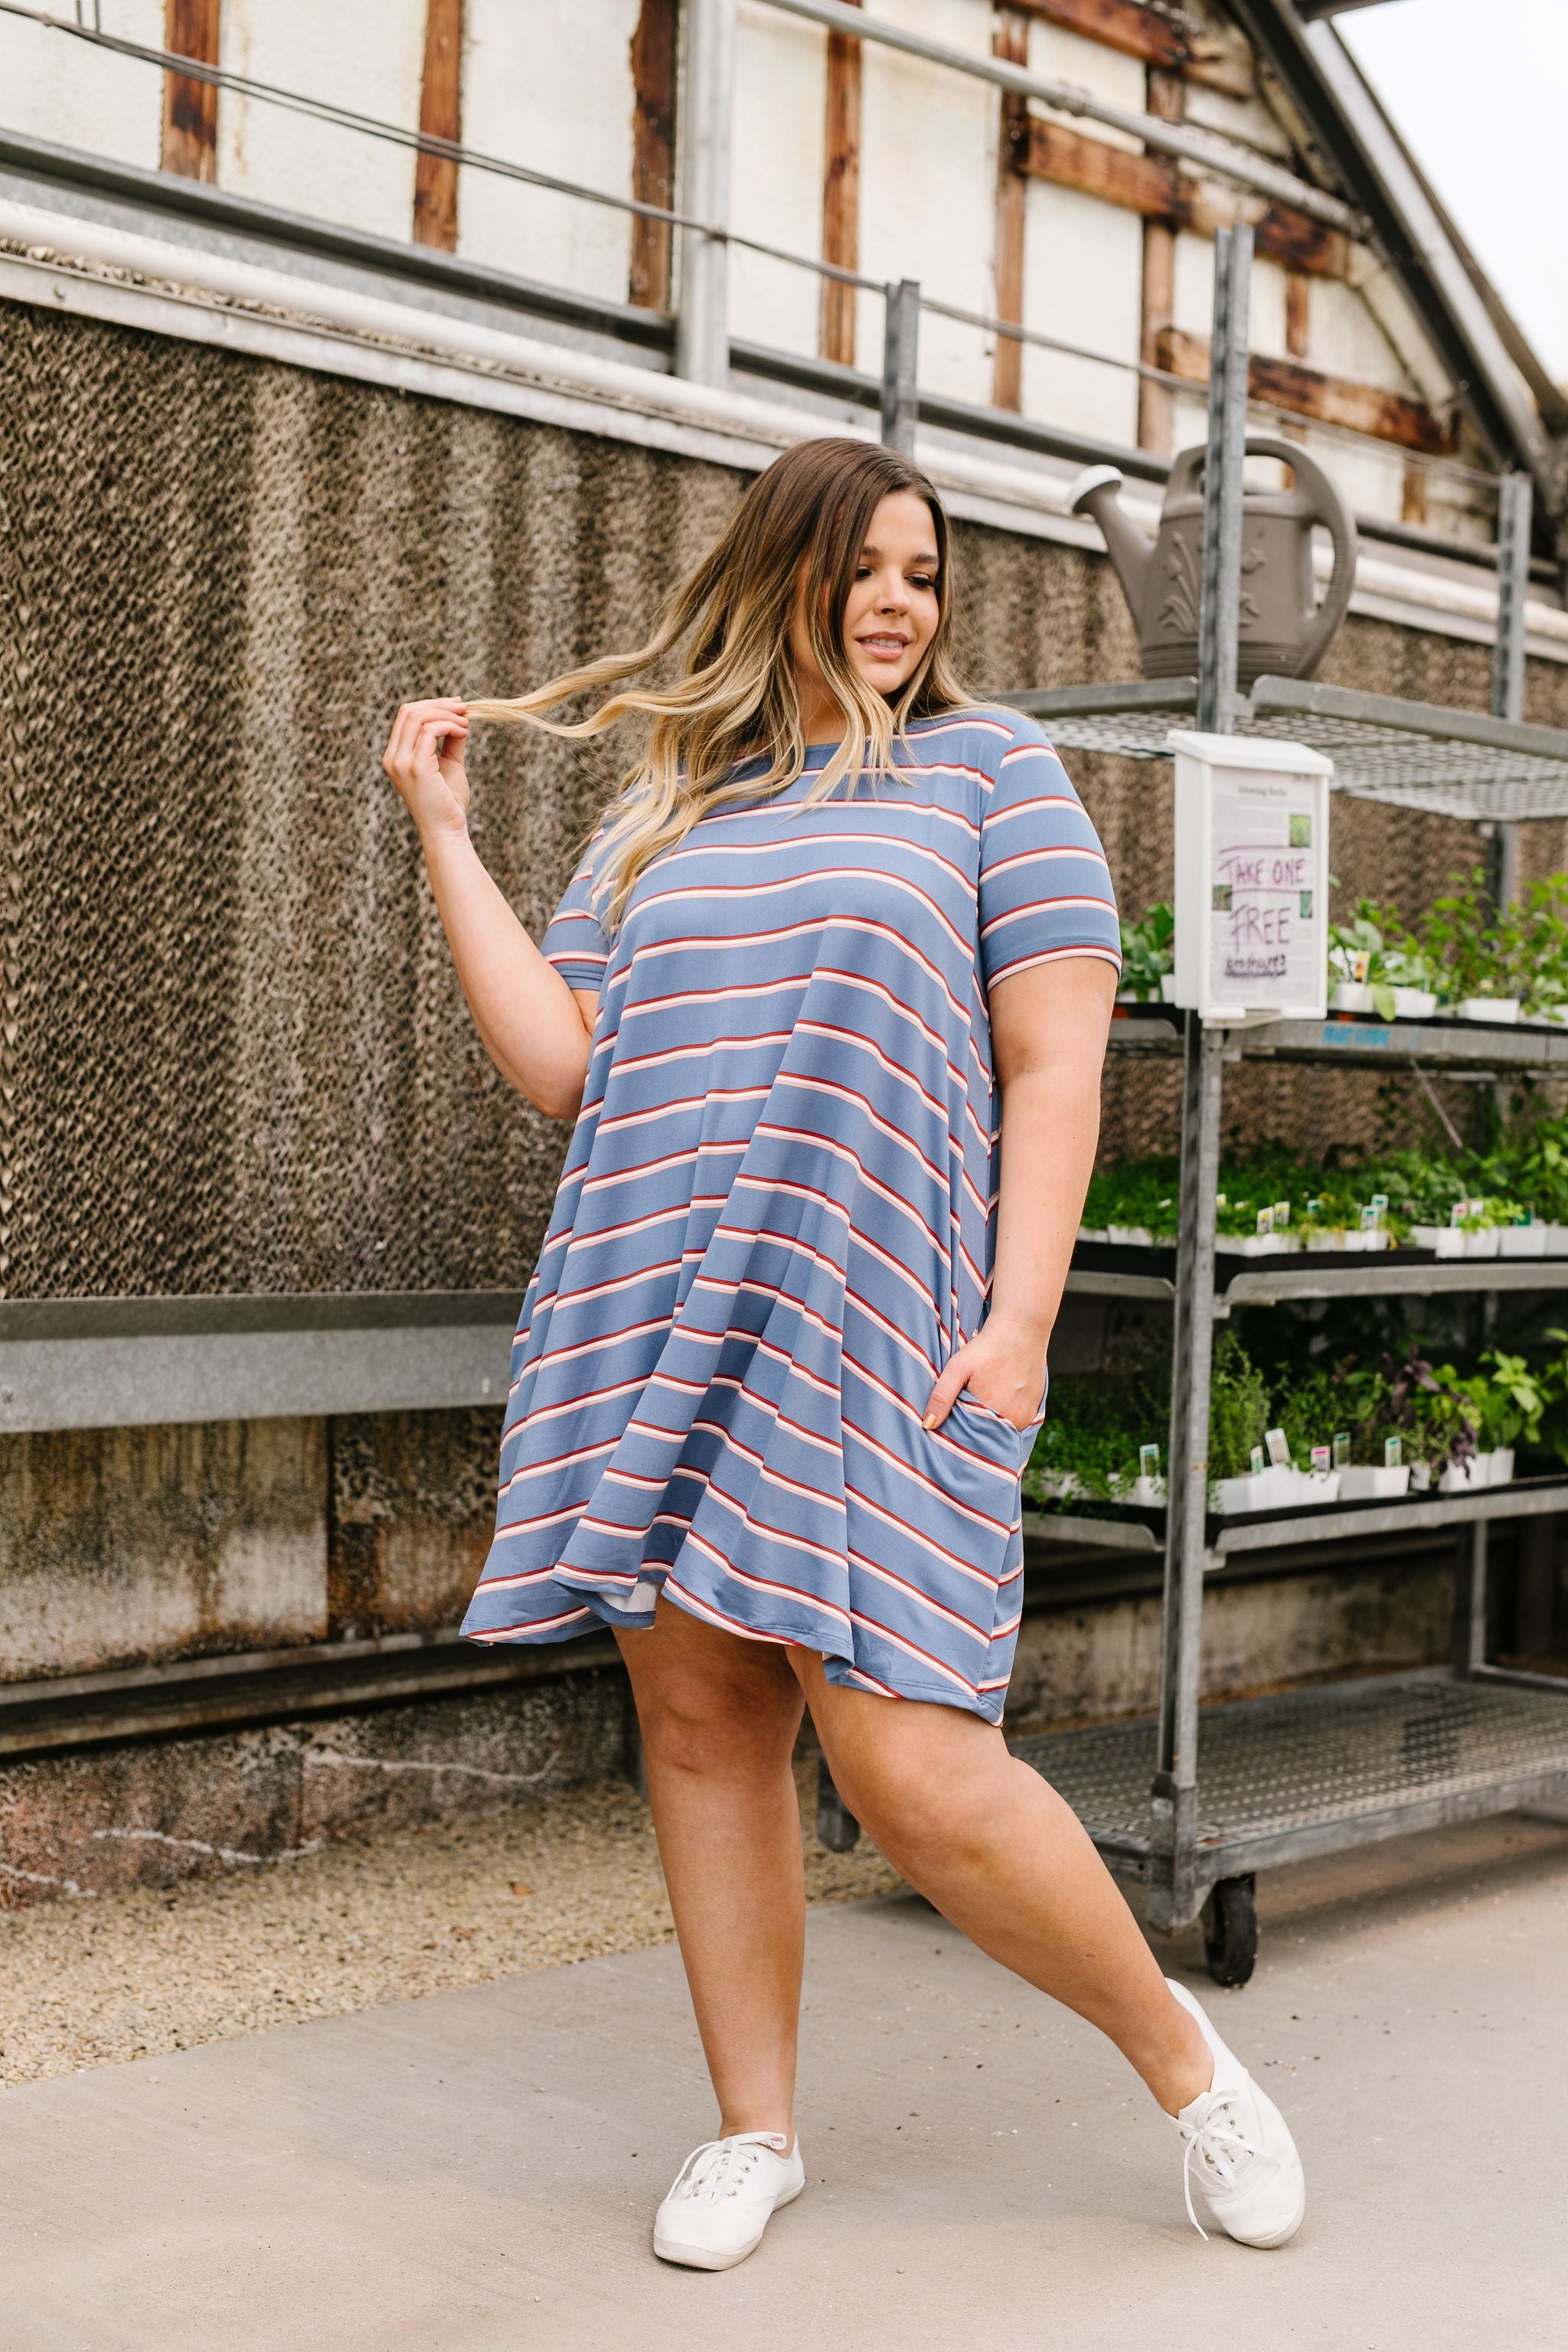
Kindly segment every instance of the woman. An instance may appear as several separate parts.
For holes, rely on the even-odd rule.
[[[932,485],[893,451],[834,438],[793,449],[752,485],[719,544],[671,601],[651,642],[505,703],[424,701],[400,710],[384,762],[417,823],[435,896],[476,1024],[503,1077],[574,1132],[514,1349],[496,1536],[464,1628],[476,1640],[549,1642],[609,1623],[631,1676],[662,1864],[720,2114],[720,2137],[694,2150],[657,2213],[654,2249],[668,2261],[717,2270],[742,2260],[805,2181],[792,2113],[805,1921],[801,1830],[790,1760],[805,1706],[844,1801],[904,1877],[988,1953],[1105,2031],[1185,2138],[1186,2170],[1219,2226],[1252,2245],[1281,2244],[1300,2225],[1305,2187],[1288,2128],[1182,1986],[1167,1979],[1070,1808],[1006,1749],[999,1727],[1023,1585],[1018,1476],[1043,1414],[1048,1349],[1096,1145],[1100,1069],[1120,955],[1112,893],[1094,829],[1039,730],[1010,711],[972,706],[954,677],[949,529]],[[593,688],[616,689],[567,735],[640,719],[645,746],[536,948],[468,842],[463,743],[474,718],[529,721]]]

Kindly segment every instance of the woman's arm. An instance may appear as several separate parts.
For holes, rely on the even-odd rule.
[[[1037,965],[1002,979],[991,991],[990,1012],[994,1065],[1002,1094],[1001,1170],[996,1244],[989,1312],[977,1336],[953,1353],[931,1393],[925,1418],[928,1427],[941,1423],[962,1386],[1022,1430],[1037,1415],[1045,1388],[1047,1346],[1061,1300],[1098,1142],[1101,1069],[1116,984],[1115,968],[1104,959],[1085,956]]]
[[[468,833],[468,788],[462,756],[468,721],[463,703],[446,699],[405,705],[398,714],[382,762],[417,824],[432,888],[467,1001],[484,1047],[505,1080],[552,1118],[574,1119],[580,1107],[589,1056],[595,1003],[591,992],[572,990],[530,937],[478,856]]]

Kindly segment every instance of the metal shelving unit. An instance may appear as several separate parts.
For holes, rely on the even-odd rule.
[[[1568,1040],[1549,1031],[1453,1024],[1279,1023],[1205,1030],[1192,1015],[1114,1023],[1113,1048],[1183,1055],[1184,1086],[1176,1252],[1128,1252],[1129,1256],[1174,1258],[1172,1273],[1074,1271],[1069,1287],[1171,1302],[1175,1364],[1191,1373],[1173,1381],[1171,1505],[1165,1513],[1030,1515],[1025,1530],[1037,1538],[1164,1557],[1163,1669],[1157,1714],[1147,1721],[1019,1740],[1015,1749],[1068,1796],[1113,1869],[1146,1887],[1151,1925],[1174,1930],[1203,1916],[1212,1969],[1222,1982],[1246,1981],[1257,1948],[1253,1877],[1258,1867],[1516,1805],[1568,1785],[1568,1683],[1489,1666],[1485,1654],[1489,1526],[1568,1511],[1568,1477],[1521,1481],[1499,1489],[1220,1518],[1207,1509],[1208,1377],[1213,1328],[1238,1305],[1267,1306],[1337,1296],[1476,1294],[1568,1288],[1568,1260],[1403,1263],[1394,1252],[1326,1267],[1286,1253],[1273,1265],[1247,1259],[1221,1283],[1213,1227],[1225,1070],[1245,1059],[1281,1056],[1334,1066],[1479,1069],[1568,1066]],[[1198,1660],[1205,1579],[1241,1554],[1447,1528],[1456,1535],[1455,1635],[1451,1667],[1438,1674],[1400,1675],[1239,1703],[1199,1706]]]
[[[1030,1535],[1163,1559],[1162,1664],[1157,1708],[1150,1719],[1020,1739],[1015,1750],[1068,1796],[1113,1870],[1145,1887],[1149,1924],[1171,1931],[1202,1917],[1211,1971],[1221,1983],[1246,1982],[1257,1952],[1254,1875],[1260,1867],[1510,1807],[1568,1789],[1568,1680],[1510,1672],[1486,1661],[1488,1526],[1568,1510],[1568,1478],[1378,1504],[1216,1518],[1208,1509],[1209,1391],[1215,1328],[1234,1307],[1337,1297],[1568,1288],[1568,1264],[1525,1260],[1415,1263],[1394,1255],[1326,1265],[1295,1255],[1216,1266],[1215,1216],[1225,1070],[1249,1058],[1407,1071],[1568,1070],[1568,1033],[1453,1022],[1283,1021],[1219,1029],[1154,1010],[1112,1024],[1117,1054],[1183,1056],[1177,1247],[1116,1271],[1099,1250],[1069,1277],[1075,1293],[1170,1302],[1173,1372],[1167,1512],[1043,1515],[1025,1521]],[[1043,720],[1058,745],[1152,761],[1173,726],[1305,741],[1334,759],[1334,790],[1498,826],[1500,895],[1511,891],[1513,824],[1519,818],[1568,815],[1568,733],[1521,723],[1529,484],[1510,477],[1502,485],[1500,619],[1490,717],[1268,676],[1239,695],[1237,672],[1250,232],[1241,227],[1217,238],[1198,677],[1010,694],[1005,699]],[[1200,1640],[1205,1577],[1240,1555],[1447,1528],[1456,1538],[1455,1631],[1449,1666],[1200,1707]]]

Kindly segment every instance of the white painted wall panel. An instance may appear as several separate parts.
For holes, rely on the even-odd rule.
[[[925,293],[984,314],[993,314],[996,146],[1001,114],[996,89],[910,57],[868,46],[864,59],[861,215],[862,269],[877,278],[918,278]],[[992,340],[987,332],[928,315],[922,319],[920,379],[924,386],[969,402],[989,403],[992,386]],[[953,47],[989,54],[992,17],[984,0],[875,0],[870,11]],[[861,300],[858,336],[863,365],[879,369],[883,304],[868,296]]]
[[[1255,256],[1250,289],[1249,321],[1249,341],[1252,351],[1271,357],[1286,357],[1287,272],[1281,264]],[[1209,247],[1211,269],[1213,248]]]
[[[555,0],[468,0],[463,86],[464,145],[624,197],[631,195],[633,89],[629,48],[637,16],[637,0],[599,0],[568,8]],[[626,300],[630,255],[629,215],[465,168],[459,184],[459,250],[513,273],[621,301]]]
[[[1359,294],[1342,281],[1321,280],[1312,284],[1310,363],[1322,371],[1392,390],[1413,392],[1416,389],[1385,332]]]
[[[817,28],[747,0],[738,9],[731,179],[731,224],[737,232],[814,260],[821,256],[825,129],[826,35]],[[731,334],[737,339],[811,355],[817,351],[821,278],[816,274],[732,247],[731,262]]]
[[[1185,96],[1186,120],[1279,161],[1289,161],[1291,142],[1277,119],[1259,99],[1242,100],[1195,82],[1187,83]]]
[[[159,68],[119,57],[74,37],[14,18],[0,17],[0,116],[6,128],[22,134],[79,149],[142,168],[156,169],[160,160],[163,78]],[[103,29],[155,48],[163,47],[163,0],[115,0]]]
[[[1029,26],[1028,61],[1030,69],[1047,78],[1079,89],[1110,104],[1140,113],[1144,110],[1146,96],[1145,68],[1140,60],[1043,20],[1035,20]],[[1082,135],[1140,152],[1142,142],[1113,127],[1083,120],[1042,104],[1035,109],[1046,118],[1060,121]]]
[[[1141,341],[1142,224],[1139,216],[1069,190],[1034,181],[1026,191],[1024,315],[1026,325],[1091,352],[1131,362],[1138,359]],[[1137,441],[1138,378],[1127,369],[1092,363],[1025,345],[1023,362],[1023,408],[1027,416],[1127,445]]]
[[[424,10],[419,0],[337,0],[327,9],[316,0],[226,0],[221,14],[221,62],[226,69],[279,88],[330,100],[383,121],[417,130],[424,39]],[[381,139],[326,125],[273,104],[225,90],[218,101],[218,178],[233,193],[388,236],[406,238],[411,231],[415,151]]]

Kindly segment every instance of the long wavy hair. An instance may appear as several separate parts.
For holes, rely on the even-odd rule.
[[[958,680],[952,656],[953,594],[949,525],[934,485],[899,452],[853,438],[821,438],[793,447],[751,484],[714,549],[666,601],[647,644],[563,674],[516,699],[474,699],[468,708],[475,719],[529,724],[562,737],[588,739],[629,718],[643,723],[643,746],[606,813],[594,863],[594,900],[607,929],[614,929],[639,873],[709,814],[731,802],[782,792],[803,773],[806,744],[789,641],[798,614],[819,672],[844,711],[844,736],[803,799],[820,800],[847,778],[852,793],[863,771],[889,773],[894,744],[910,720],[961,708],[971,700]],[[913,674],[891,698],[868,688],[846,656],[844,620],[858,562],[878,504],[889,495],[910,491],[930,509],[938,562],[939,623]],[[587,717],[567,722],[546,715],[570,698],[599,688],[613,688]]]

